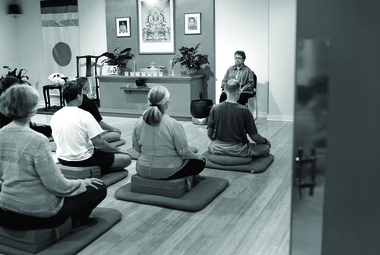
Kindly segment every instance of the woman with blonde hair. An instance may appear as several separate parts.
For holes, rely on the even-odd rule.
[[[181,124],[166,113],[170,103],[170,93],[164,86],[155,86],[148,92],[148,99],[149,107],[138,120],[134,127],[132,135],[133,147],[140,155],[136,164],[136,170],[139,175],[145,178],[156,179],[175,179],[193,175],[194,177],[198,175],[202,172],[205,166],[205,158],[198,154],[194,153],[189,149],[187,137]]]
[[[30,119],[36,112],[39,96],[35,89],[27,85],[16,85],[6,90],[0,97],[0,112],[13,120],[0,130],[0,182],[1,186],[0,199],[0,226],[11,229],[22,230],[53,228],[63,223],[70,216],[72,220],[72,227],[76,228],[89,223],[89,217],[93,209],[106,197],[107,191],[105,186],[101,180],[94,178],[82,180],[69,180],[64,177],[51,157],[49,141],[46,137],[30,128],[29,123]]]

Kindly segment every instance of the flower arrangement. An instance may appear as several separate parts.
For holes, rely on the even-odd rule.
[[[104,53],[100,56],[103,56],[108,57],[101,62],[110,65],[115,65],[119,67],[123,67],[125,68],[129,59],[131,59],[135,56],[130,52],[131,50],[131,48],[126,48],[118,53],[117,54],[118,46],[114,51],[113,53],[107,52]]]
[[[193,47],[190,48],[182,46],[179,50],[181,54],[182,55],[177,55],[173,58],[172,63],[172,68],[173,68],[175,64],[179,63],[181,68],[186,68],[188,74],[193,75],[197,70],[201,70],[200,65],[204,63],[209,63],[208,60],[208,55],[202,54],[197,54],[197,50],[200,44],[200,43]]]

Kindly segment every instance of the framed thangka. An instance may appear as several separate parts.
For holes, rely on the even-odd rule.
[[[175,53],[174,30],[174,0],[157,0],[153,1],[149,0],[137,0],[138,27],[139,39],[139,54],[166,54]]]

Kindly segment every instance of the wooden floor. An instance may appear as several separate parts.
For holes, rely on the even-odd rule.
[[[228,179],[230,183],[229,187],[203,210],[196,212],[186,212],[153,206],[117,200],[113,197],[116,189],[130,182],[130,176],[136,173],[135,168],[135,161],[127,168],[130,173],[127,178],[109,187],[107,198],[99,205],[103,207],[116,208],[124,215],[121,221],[79,253],[83,255],[104,254],[110,255],[115,254],[160,254],[205,254],[209,255],[218,254],[255,254],[259,255],[272,254],[289,255],[291,194],[291,176],[293,140],[293,122],[269,121],[260,118],[256,121],[259,132],[271,142],[272,146],[271,152],[276,158],[267,171],[261,174],[253,174],[209,169],[205,169],[202,174],[206,176],[216,176]],[[200,153],[206,152],[208,140],[206,126],[193,125],[190,121],[180,121],[186,132],[190,145],[197,147]],[[122,146],[126,149],[132,147],[131,134],[136,118],[104,117],[104,122],[119,128],[122,132],[122,138],[128,142]],[[31,119],[36,122],[49,124],[51,116],[38,114]]]

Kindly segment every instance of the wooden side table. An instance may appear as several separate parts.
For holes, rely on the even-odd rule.
[[[50,97],[49,90],[59,89],[60,101],[60,106],[63,107],[65,105],[61,90],[63,85],[59,85],[59,84],[57,85],[47,85],[43,86],[43,92],[45,104],[45,110],[50,109],[51,105],[50,104]]]

